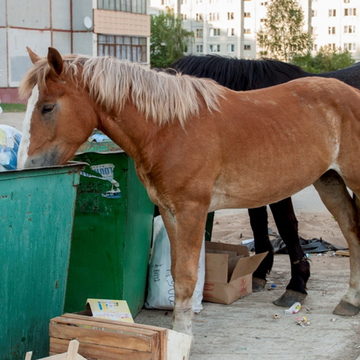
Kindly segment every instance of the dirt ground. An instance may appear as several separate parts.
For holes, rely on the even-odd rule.
[[[308,296],[300,313],[293,315],[285,315],[284,309],[273,305],[272,301],[281,295],[285,288],[290,276],[289,260],[287,255],[276,255],[273,270],[267,280],[277,285],[275,289],[252,294],[229,305],[205,303],[203,311],[194,317],[194,342],[191,354],[191,360],[323,360],[360,360],[360,315],[348,318],[333,315],[332,311],[347,289],[349,270],[349,258],[334,256],[332,252],[322,256],[311,255],[311,277],[308,284]],[[333,218],[322,206],[314,190],[310,188],[293,197],[295,209],[299,223],[299,234],[306,239],[319,238],[339,246],[347,246]],[[245,239],[252,238],[247,210],[228,210],[216,212],[213,233],[213,241],[225,242],[238,244]],[[171,312],[152,310],[144,310],[135,318],[136,322],[171,328]],[[11,125],[21,130],[21,124],[24,114],[16,114],[2,113],[0,117],[0,123]],[[305,327],[297,325],[296,319],[306,316],[310,324]],[[269,228],[276,232],[276,228],[269,211]]]
[[[314,254],[310,256],[312,275],[308,284],[308,296],[301,311],[295,315],[286,315],[284,309],[273,305],[272,301],[281,295],[285,288],[290,275],[289,259],[287,255],[276,255],[273,270],[268,280],[276,285],[276,289],[252,294],[229,305],[203,303],[205,309],[194,318],[194,343],[191,354],[190,360],[312,360],[356,360],[360,354],[360,316],[345,318],[333,315],[332,310],[345,292],[347,287],[349,271],[349,258],[335,256],[332,252],[321,256]],[[216,214],[212,240],[239,244],[243,239],[252,238],[247,211],[221,211]],[[297,216],[299,221],[300,235],[307,239],[317,237],[341,246],[345,244],[335,222],[329,213],[321,212],[308,212],[298,211]],[[142,310],[135,322],[171,327],[171,312],[155,310]],[[304,327],[297,325],[296,321],[305,315],[311,325]],[[269,227],[277,231],[270,214],[269,219]]]

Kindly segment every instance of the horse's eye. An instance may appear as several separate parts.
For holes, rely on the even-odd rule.
[[[55,108],[55,104],[44,104],[41,109],[41,113],[44,114],[50,113]]]

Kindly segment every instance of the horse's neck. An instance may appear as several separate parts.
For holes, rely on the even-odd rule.
[[[129,156],[135,159],[142,157],[148,146],[150,141],[156,136],[157,126],[150,120],[146,120],[144,114],[138,111],[132,103],[127,102],[120,114],[116,115],[102,114],[101,119],[101,125],[100,129],[125,151]]]

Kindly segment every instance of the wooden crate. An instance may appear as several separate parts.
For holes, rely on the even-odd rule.
[[[163,328],[145,325],[128,323],[109,320],[99,319],[87,316],[75,314],[65,314],[50,320],[50,355],[58,354],[66,352],[70,340],[75,339],[79,341],[79,354],[89,359],[106,360],[168,360],[167,351],[169,330]],[[182,359],[187,357],[179,357]]]

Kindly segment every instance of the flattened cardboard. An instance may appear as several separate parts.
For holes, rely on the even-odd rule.
[[[122,321],[130,323],[134,323],[132,316],[127,303],[125,300],[120,300],[98,299],[87,299],[87,308],[91,310],[92,316],[95,318],[107,319],[112,320]]]
[[[204,293],[204,300],[217,303],[230,304],[236,300],[251,293],[252,291],[252,274],[256,269],[267,253],[265,253],[249,256],[249,252],[246,246],[206,242],[206,267]]]

